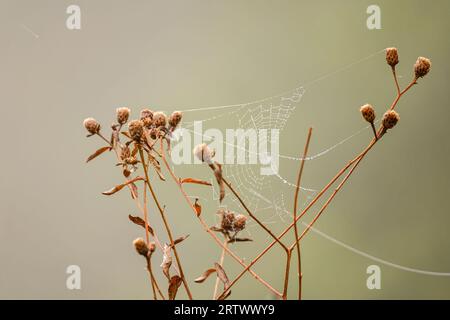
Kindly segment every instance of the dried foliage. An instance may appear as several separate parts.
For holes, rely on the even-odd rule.
[[[134,240],[134,247],[138,254],[145,257],[154,299],[165,299],[152,268],[152,256],[156,249],[162,253],[161,272],[167,282],[167,298],[171,300],[176,298],[179,287],[183,284],[187,298],[192,299],[192,295],[177,249],[181,242],[189,243],[188,235],[175,238],[164,207],[161,203],[150,179],[150,170],[162,181],[166,181],[165,174],[172,179],[197,220],[212,239],[222,250],[221,259],[193,282],[204,283],[212,274],[216,273],[216,284],[213,297],[217,299],[224,299],[230,296],[232,287],[248,272],[278,298],[287,299],[291,259],[294,252],[297,257],[298,300],[302,297],[301,241],[323,213],[368,153],[399,121],[399,114],[394,110],[402,96],[430,71],[431,62],[428,58],[419,57],[414,65],[412,82],[401,91],[396,74],[396,67],[399,63],[398,50],[394,48],[386,48],[386,61],[392,72],[397,94],[391,105],[384,114],[379,129],[375,128],[376,111],[372,105],[366,104],[361,107],[360,111],[364,119],[371,124],[374,136],[367,146],[342,168],[303,209],[298,210],[298,198],[304,164],[313,130],[309,130],[297,179],[292,221],[278,236],[255,215],[232,185],[226,180],[221,164],[214,160],[215,153],[205,144],[195,146],[193,154],[212,170],[212,174],[219,187],[219,205],[223,200],[228,189],[229,193],[228,197],[235,197],[245,212],[238,213],[223,209],[217,211],[221,221],[216,225],[209,228],[202,215],[202,207],[197,198],[193,204],[191,198],[184,189],[185,185],[213,187],[210,182],[192,177],[181,178],[176,175],[166,156],[170,151],[170,141],[174,130],[180,125],[183,116],[179,110],[174,112],[168,117],[162,112],[143,108],[138,118],[130,121],[131,111],[128,107],[116,108],[116,122],[111,127],[110,139],[105,138],[102,132],[102,127],[94,118],[87,118],[83,123],[88,133],[88,137],[99,136],[105,144],[89,156],[85,162],[90,162],[108,151],[114,151],[116,158],[116,166],[120,167],[124,181],[104,192],[103,195],[113,195],[127,186],[141,216],[128,216],[130,221],[144,229],[145,237]],[[282,291],[278,290],[250,268],[276,245],[280,245],[286,255],[286,264]],[[241,242],[253,242],[251,238],[237,236],[246,228],[248,218],[252,220],[272,239],[271,243],[248,263],[238,256],[230,247],[237,248]],[[305,229],[300,233],[298,229],[298,223],[333,185],[335,189],[326,200]],[[152,227],[148,215],[149,197],[154,204],[165,229],[157,231]],[[242,267],[242,271],[230,280],[224,268],[224,258],[227,254]],[[292,230],[295,238],[294,243],[288,243],[282,238]],[[218,283],[223,283],[223,291],[217,295]],[[160,244],[159,236],[168,238],[164,245]],[[138,197],[138,182],[142,182],[141,196]],[[137,175],[136,171],[142,171],[141,175]],[[335,186],[340,178],[340,183]]]

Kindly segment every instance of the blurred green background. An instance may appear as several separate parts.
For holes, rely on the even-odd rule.
[[[303,84],[306,92],[281,133],[280,153],[297,157],[302,152],[308,126],[314,127],[310,154],[317,154],[366,126],[358,111],[360,105],[371,102],[380,117],[396,94],[392,77],[381,50],[392,45],[399,48],[400,62],[398,69],[401,85],[407,85],[412,75],[412,66],[418,56],[430,57],[433,64],[430,74],[402,99],[398,107],[402,120],[369,155],[317,224],[319,230],[359,250],[393,263],[422,270],[450,272],[449,202],[450,180],[450,143],[448,139],[450,58],[450,1],[440,1],[204,1],[10,1],[0,0],[0,78],[3,133],[0,178],[0,298],[123,299],[150,299],[151,292],[143,260],[134,252],[131,242],[143,232],[127,220],[128,213],[137,214],[127,192],[110,197],[101,196],[101,192],[122,181],[113,156],[109,154],[86,165],[85,158],[102,143],[97,138],[86,139],[82,121],[89,116],[96,117],[107,130],[118,106],[131,106],[135,117],[143,106],[170,112],[174,109],[233,104],[257,100]],[[312,232],[302,242],[305,299],[450,299],[450,277],[431,276],[400,270],[363,257]],[[202,229],[171,183],[156,183],[176,235],[191,234],[190,238],[180,245],[181,257],[195,298],[211,298],[214,280],[196,285],[193,280],[220,258],[220,250]],[[320,158],[305,164],[304,186],[317,189],[322,186],[371,139],[371,132],[367,130]],[[281,250],[276,248],[253,269],[281,290],[284,264]],[[234,289],[232,297],[238,299],[273,298],[263,286],[247,275]],[[252,224],[249,228],[253,243],[242,243],[232,248],[249,262],[269,241],[265,234]],[[217,203],[203,187],[191,187],[190,192],[203,198],[203,216],[212,226]],[[82,290],[66,289],[66,267],[75,264],[82,269]],[[81,30],[71,31],[66,28],[66,7],[72,4],[81,6]],[[381,31],[366,28],[367,7],[373,3],[381,8]],[[381,290],[368,290],[366,268],[373,264],[381,266]],[[180,175],[208,179],[211,171],[202,166],[183,166],[175,168]],[[298,161],[281,160],[280,175],[294,182]],[[287,210],[292,210],[293,188],[274,179],[274,187],[283,194]],[[266,211],[263,216],[274,230],[280,231],[289,219]],[[205,127],[233,128],[238,126],[235,119],[225,117],[209,123]],[[231,279],[242,269],[228,257],[224,266]],[[185,113],[185,122],[204,117],[201,113]],[[293,273],[289,292],[293,298],[297,290]],[[162,228],[152,207],[150,214],[156,228]],[[370,59],[354,63],[373,54]],[[304,221],[310,221],[312,212]]]

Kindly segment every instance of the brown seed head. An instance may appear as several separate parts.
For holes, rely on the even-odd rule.
[[[233,227],[235,231],[241,231],[245,228],[246,224],[247,217],[241,214],[239,214],[235,216],[235,220],[233,224]]]
[[[399,63],[398,52],[397,48],[393,47],[389,48],[386,48],[386,58],[387,64],[391,66],[391,67],[395,67],[395,65]]]
[[[385,113],[382,120],[382,123],[385,129],[390,129],[394,127],[396,125],[400,118],[398,113],[393,110],[390,110]]]
[[[233,225],[235,220],[235,216],[233,212],[225,210],[224,211],[223,209],[219,211],[219,215],[220,213],[222,217],[221,220],[221,228],[226,231],[232,231],[233,229]]]
[[[193,152],[195,156],[196,157],[203,162],[210,163],[212,162],[213,153],[212,152],[208,146],[208,145],[204,143],[199,145],[198,145],[194,148]]]
[[[173,128],[177,127],[177,126],[180,122],[182,118],[182,113],[179,111],[174,111],[170,116],[168,120],[169,125]]]
[[[138,120],[132,120],[128,125],[128,127],[129,133],[132,139],[136,141],[140,141],[141,137],[143,133],[143,126],[142,121]]]
[[[373,107],[369,104],[364,104],[360,109],[360,111],[363,117],[367,122],[372,123],[375,119],[376,116]]]
[[[116,108],[117,122],[122,125],[126,123],[127,122],[131,111],[129,108],[126,107]]]
[[[122,160],[124,160],[130,157],[131,156],[131,152],[128,146],[124,146],[121,150],[120,156]]]
[[[149,109],[143,109],[142,111],[141,109],[140,115],[140,119],[143,120],[145,118],[151,118],[152,120],[153,116],[153,111]]]
[[[414,66],[415,78],[424,77],[429,71],[431,67],[431,62],[428,58],[422,57],[418,57],[418,58]]]
[[[133,244],[138,254],[143,255],[141,256],[147,257],[148,253],[149,253],[149,249],[145,242],[142,238],[138,238],[133,241]]]
[[[97,134],[100,130],[100,124],[93,118],[86,118],[83,123],[87,131],[92,134]]]
[[[166,125],[167,119],[166,115],[162,112],[155,112],[153,115],[153,122],[155,126],[155,127],[159,127],[164,126]]]

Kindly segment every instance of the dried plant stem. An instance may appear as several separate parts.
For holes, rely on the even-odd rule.
[[[286,265],[285,270],[284,283],[282,299],[285,300],[287,299],[287,293],[289,281],[290,269],[291,258],[292,254],[292,250],[290,250],[287,252]]]
[[[296,221],[298,206],[298,197],[300,189],[301,183],[301,179],[303,172],[305,161],[308,151],[310,141],[312,133],[312,128],[309,128],[308,134],[304,149],[303,155],[301,161],[299,172],[297,177],[296,188],[294,198],[294,207],[293,211],[294,229],[295,239],[299,239],[298,226]],[[297,265],[298,281],[298,299],[301,300],[302,284],[301,256],[299,241],[295,241],[293,248],[292,246],[289,250],[293,250],[294,246],[296,248],[298,261]]]
[[[226,252],[226,247],[227,249],[229,239],[225,235],[224,243],[223,241],[223,246],[219,263],[219,264],[222,268],[224,264],[224,260]],[[220,281],[219,277],[216,277],[216,278],[213,295],[213,299],[216,299],[220,282]]]
[[[143,164],[144,171],[146,182],[154,201],[159,211],[172,247],[179,271],[179,274],[181,278],[187,294],[189,299],[192,300],[192,295],[190,291],[189,287],[185,278],[181,263],[179,257],[174,241],[170,227],[167,220],[163,209],[159,202],[157,197],[150,182],[147,168],[145,165],[145,159],[142,147],[141,145],[138,145],[138,148],[142,164]]]
[[[250,269],[251,266],[244,263],[242,259],[237,256],[234,252],[230,250],[228,246],[224,246],[222,242],[213,231],[212,232],[206,223],[200,215],[198,215],[194,205],[184,189],[179,179],[175,174],[171,168],[167,160],[164,152],[163,143],[161,138],[161,147],[162,159],[170,175],[178,187],[184,198],[197,217],[200,223],[204,229],[223,250],[235,260],[243,267],[246,269],[244,273],[248,271],[254,278],[269,289],[273,293],[280,298],[283,295],[275,289],[268,283],[257,274]],[[225,296],[222,293],[219,298]]]
[[[398,78],[397,78],[395,66],[392,66],[391,68],[393,75],[397,91],[398,96],[401,93],[400,88],[398,81]]]
[[[339,191],[346,182],[350,177],[364,157],[365,157],[370,150],[386,131],[384,129],[382,125],[381,125],[378,131],[377,136],[378,139],[374,139],[360,155],[353,160],[354,164],[353,166],[343,180],[334,191],[304,231],[297,241],[299,241],[308,233],[312,226],[318,219],[323,212],[328,206]],[[397,96],[391,106],[389,110],[393,110],[396,106],[402,95],[408,91],[416,82],[417,78],[414,78],[412,82],[402,91],[399,90]],[[395,79],[396,77],[395,73],[393,68],[394,75]]]
[[[223,177],[222,176],[222,180],[224,183],[228,188],[235,196],[245,210],[254,221],[264,230],[284,249],[287,254],[289,250],[286,245],[280,241],[280,239],[267,227],[257,218],[247,206],[242,199],[238,193],[227,180]]]
[[[158,285],[152,269],[151,261],[150,257],[146,257],[147,265],[147,269],[149,273],[150,277],[152,281],[152,288],[154,296],[154,300],[159,300],[157,299],[156,290],[157,290],[162,299],[165,300],[165,298],[160,289]]]
[[[293,227],[295,223],[305,215],[309,210],[336,181],[356,162],[367,152],[365,150],[352,160],[347,163],[329,182],[316,196],[301,213],[294,220],[277,238],[280,239]],[[398,93],[389,110],[393,110],[396,106],[400,99],[416,82],[418,78],[414,78],[408,86],[402,91]],[[278,242],[273,241],[259,254],[251,261],[247,268],[249,268],[252,266],[274,246]],[[230,284],[228,288],[230,288],[242,277],[246,270],[245,268]],[[381,126],[376,137],[380,138],[383,132],[383,128]],[[369,146],[372,147],[371,145],[376,143],[378,141],[374,138]],[[225,292],[221,294],[223,295]]]

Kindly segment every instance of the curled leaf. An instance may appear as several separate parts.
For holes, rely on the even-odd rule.
[[[187,238],[189,237],[189,233],[188,235],[180,237],[174,240],[174,245],[175,245],[183,241]]]
[[[198,184],[211,186],[212,184],[209,182],[192,178],[183,178],[185,179],[181,179],[180,182],[182,184],[187,183]]]
[[[216,272],[216,270],[215,268],[211,268],[207,270],[202,274],[202,275],[194,280],[197,283],[203,283],[212,273]]]
[[[219,187],[219,201],[222,202],[222,201],[225,196],[225,185],[223,179],[222,167],[220,164],[216,163],[216,165],[214,168],[214,174],[218,183]]]
[[[198,198],[195,199],[194,208],[196,212],[198,218],[201,214],[202,208],[200,204],[198,202]]]
[[[132,184],[137,181],[144,180],[142,177],[137,177],[131,180],[130,180],[123,184],[117,185],[111,189],[107,191],[103,192],[102,193],[102,194],[107,195],[111,195],[119,191],[125,187],[126,186],[130,184]]]
[[[170,277],[168,291],[169,300],[174,300],[176,296],[178,289],[180,286],[182,282],[182,278],[180,276],[176,275],[174,275],[171,279]]]
[[[165,181],[165,177],[163,175],[161,169],[160,164],[149,152],[148,155],[149,162],[154,168],[159,177],[162,181]]]
[[[217,275],[221,282],[224,284],[225,288],[225,289],[229,286],[230,282],[228,276],[227,276],[225,271],[221,265],[217,263],[214,263],[215,268],[217,273]]]
[[[102,154],[107,151],[110,151],[112,148],[110,146],[107,146],[100,148],[92,154],[87,158],[86,163],[92,160],[98,156]]]
[[[129,215],[128,217],[130,221],[144,228],[145,230],[145,221],[141,218],[137,216],[135,216]],[[154,232],[152,228],[148,225],[147,224],[147,229],[152,236],[154,235]]]
[[[172,263],[171,248],[169,245],[165,244],[163,250],[163,260],[160,266],[161,267],[164,274],[169,280],[170,278],[170,274],[169,270]]]

